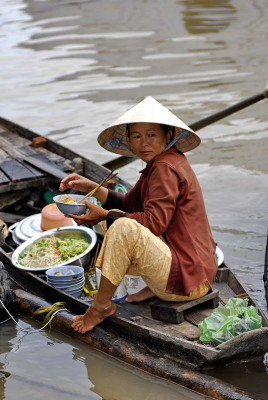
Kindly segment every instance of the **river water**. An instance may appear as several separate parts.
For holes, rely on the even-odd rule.
[[[97,0],[0,0],[0,43],[1,53],[0,76],[0,115],[64,145],[100,164],[112,159],[114,155],[103,150],[95,139],[100,131],[129,108],[148,95],[152,95],[189,125],[194,122],[263,90],[267,79],[267,0]],[[264,310],[266,309],[262,278],[268,219],[268,164],[267,160],[268,140],[267,101],[263,101],[197,132],[203,144],[188,155],[203,189],[208,215],[215,239],[225,255],[225,259]],[[176,388],[151,377],[142,378],[140,373],[97,353],[77,342],[69,341],[53,332],[21,337],[10,322],[1,328],[2,369],[15,375],[3,382],[3,399],[13,399],[29,389],[33,398],[43,399],[52,393],[59,399],[74,396],[96,399],[165,398],[171,399],[176,396]],[[246,368],[220,369],[213,374],[252,391],[258,399],[267,399],[267,377],[263,365],[259,363]],[[138,172],[143,166],[139,160],[119,170],[121,176],[132,184],[137,180]],[[103,378],[107,392],[90,390],[94,385],[93,380]],[[121,381],[126,381],[133,394],[117,391]],[[93,379],[87,369],[87,364],[95,364],[97,371]],[[136,388],[146,388],[147,397]],[[41,391],[38,385],[41,380],[44,384]]]

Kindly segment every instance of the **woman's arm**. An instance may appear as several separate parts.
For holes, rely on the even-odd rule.
[[[108,225],[109,226],[108,216],[109,212],[107,210],[114,208],[129,212],[134,211],[142,210],[142,203],[140,195],[141,183],[141,178],[132,189],[126,194],[121,194],[111,190],[102,187],[97,190],[94,195],[103,205],[102,208],[87,201],[85,202],[89,211],[89,212],[81,216],[77,216],[69,214],[79,225],[84,223],[92,226],[101,221],[107,219]],[[63,191],[69,188],[81,191],[88,192],[95,188],[98,184],[90,180],[77,174],[71,174],[61,181],[59,189]],[[116,213],[117,217],[125,216],[124,212]]]
[[[128,217],[136,220],[157,236],[162,235],[166,230],[171,220],[177,206],[178,199],[180,192],[180,180],[175,170],[169,165],[165,163],[156,163],[152,168],[148,181],[148,187],[147,185],[148,194],[144,202],[142,211],[126,212],[128,213],[121,214],[114,211],[110,211],[107,216],[108,227],[116,219],[120,217]]]
[[[80,175],[76,174],[71,174],[64,178],[61,182],[59,188],[60,191],[63,191],[69,188],[72,189],[79,190],[77,191],[89,192],[98,186],[99,185],[95,182],[90,180]],[[105,187],[101,187],[95,192],[94,197],[96,197],[103,205],[106,201],[108,196],[108,189],[104,188]]]
[[[138,211],[142,210],[142,205],[143,203],[141,199],[141,186],[142,178],[140,178],[133,188],[131,188],[129,192],[125,194],[120,193],[113,190],[108,190],[108,196],[106,202],[102,205],[106,210],[115,209],[119,209],[126,212],[131,212]]]

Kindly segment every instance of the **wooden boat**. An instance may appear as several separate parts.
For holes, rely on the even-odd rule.
[[[213,291],[199,300],[181,303],[172,303],[153,300],[136,304],[123,302],[118,304],[118,311],[115,316],[110,317],[85,336],[92,345],[105,352],[140,368],[174,381],[178,380],[178,368],[186,367],[195,370],[214,368],[223,364],[256,359],[261,359],[268,348],[268,321],[265,315],[258,307],[232,271],[223,263],[219,269],[213,285]],[[26,208],[26,199],[34,188],[57,187],[59,178],[45,172],[43,162],[53,161],[53,166],[63,174],[75,170],[87,177],[98,182],[107,174],[108,170],[48,139],[44,139],[31,131],[0,117],[0,138],[6,139],[0,151],[0,200],[6,201],[7,197],[13,199],[0,213],[0,217],[10,223],[23,218],[25,214],[17,216],[9,211],[24,197],[25,208],[19,206],[20,213],[27,209],[26,215],[33,211]],[[263,327],[237,336],[217,346],[205,345],[199,341],[198,323],[212,312],[216,306],[225,304],[230,297],[248,296],[250,305],[256,306],[263,322]],[[51,302],[63,301],[70,312],[76,314],[83,314],[92,298],[77,299],[53,287],[46,282],[44,274],[24,271],[15,268],[10,260],[9,252],[15,244],[11,242],[0,249],[0,257],[13,281],[26,290]],[[27,164],[25,155],[41,160],[41,170]],[[13,166],[20,162],[20,177],[16,175],[18,170]],[[128,184],[119,178],[116,182],[122,183],[128,188]],[[8,146],[7,142],[12,143],[13,149]],[[22,175],[22,167],[26,170]]]

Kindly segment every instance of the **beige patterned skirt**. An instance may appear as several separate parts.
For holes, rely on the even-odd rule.
[[[157,237],[147,228],[143,226],[133,219],[123,217],[116,220],[107,231],[95,266],[102,270],[102,275],[106,277],[113,285],[118,286],[126,274],[141,276],[148,286],[156,296],[164,300],[171,301],[180,301],[193,300],[204,296],[210,289],[210,283],[204,282],[192,291],[189,296],[183,296],[166,293],[165,291],[171,267],[171,253],[169,248],[162,238]]]

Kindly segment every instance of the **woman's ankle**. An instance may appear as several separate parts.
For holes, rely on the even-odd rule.
[[[93,301],[91,307],[98,312],[105,312],[109,310],[112,306],[113,304],[112,300],[109,300],[107,301],[102,302],[98,301]]]

